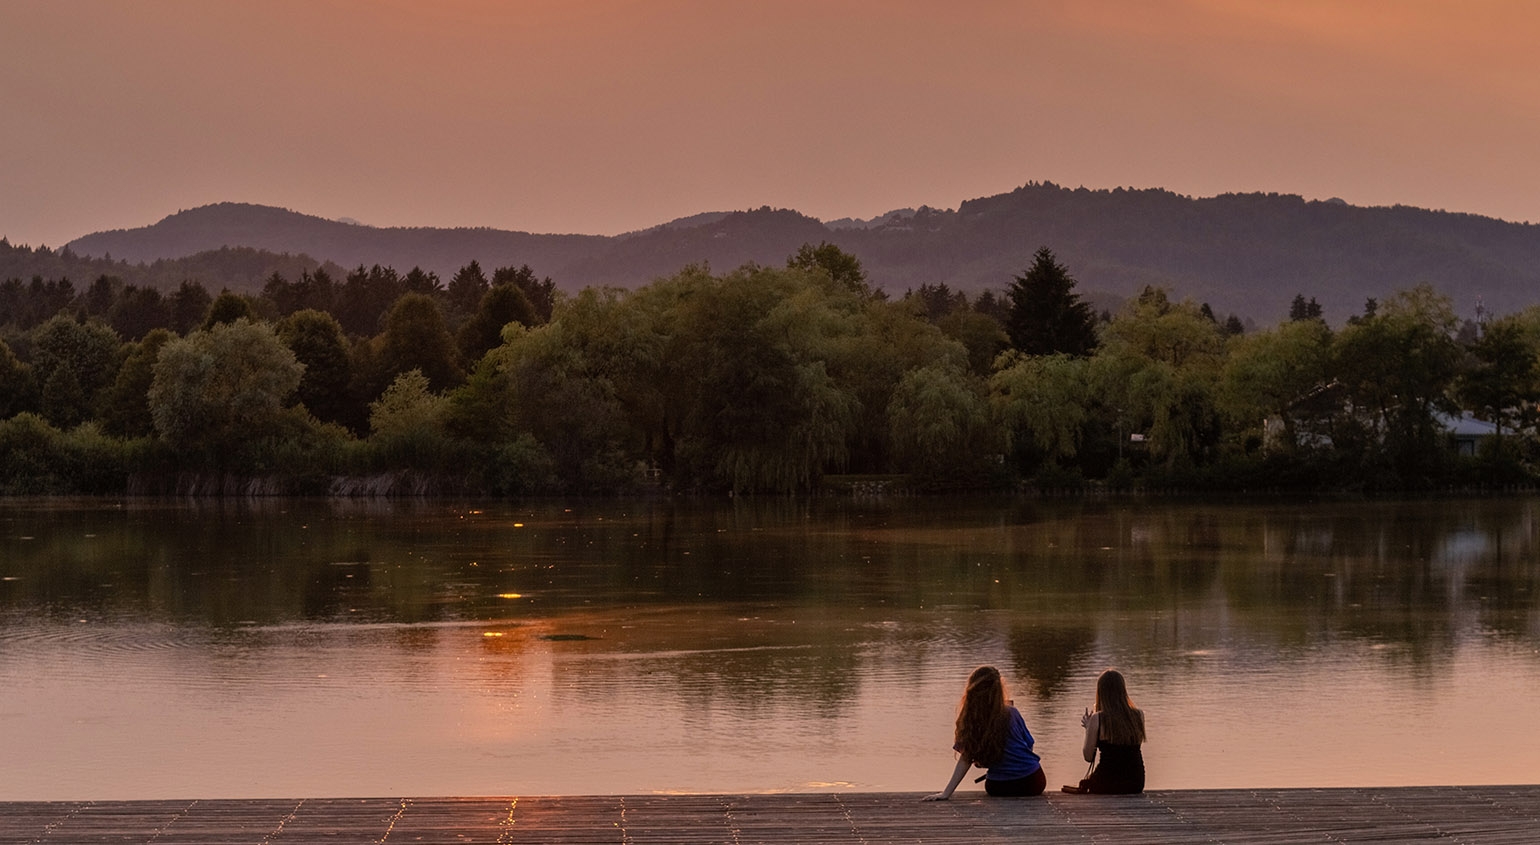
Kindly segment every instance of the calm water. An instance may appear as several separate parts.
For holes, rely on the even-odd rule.
[[[965,674],[981,662],[999,665],[1038,742],[1052,786],[1081,777],[1079,717],[1102,667],[1122,666],[1151,726],[1147,755],[1150,788],[1540,782],[1540,733],[1530,725],[1540,693],[1540,498],[1404,502],[1173,504],[892,501],[700,503],[362,504],[326,502],[176,503],[0,500],[0,800],[703,791],[937,790],[950,772],[950,725]]]

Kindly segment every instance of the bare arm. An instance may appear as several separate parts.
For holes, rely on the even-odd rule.
[[[1083,719],[1083,723],[1085,727],[1085,734],[1083,746],[1083,757],[1088,763],[1094,762],[1099,732],[1099,713],[1094,713]]]
[[[966,756],[959,755],[953,774],[945,789],[941,792],[925,796],[922,800],[927,801],[948,800],[970,768],[972,763]]]

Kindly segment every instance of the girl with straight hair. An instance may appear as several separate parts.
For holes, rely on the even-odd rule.
[[[1046,783],[1039,757],[1033,751],[1034,741],[1019,711],[1005,697],[1004,685],[998,670],[991,666],[981,666],[971,674],[960,704],[954,732],[954,750],[959,755],[952,776],[944,791],[926,796],[923,800],[948,800],[972,765],[987,769],[983,779],[988,795],[1020,797],[1041,795]]]
[[[1102,673],[1097,682],[1094,712],[1088,711],[1082,718],[1085,733],[1083,753],[1087,763],[1095,763],[1095,769],[1076,786],[1066,786],[1063,791],[1099,794],[1135,794],[1143,791],[1145,776],[1141,747],[1146,738],[1144,715],[1131,701],[1123,674],[1115,669],[1108,669]],[[1101,754],[1100,763],[1095,762],[1098,750]]]

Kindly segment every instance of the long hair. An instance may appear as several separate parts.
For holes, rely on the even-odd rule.
[[[959,752],[975,764],[986,768],[999,763],[1003,755],[1008,727],[1004,688],[999,671],[991,666],[980,666],[971,674],[959,706],[954,737],[955,744]]]
[[[1135,707],[1128,694],[1124,676],[1115,669],[1106,669],[1097,680],[1095,710],[1099,714],[1100,730],[1110,742],[1116,745],[1138,745],[1146,741],[1143,712]]]

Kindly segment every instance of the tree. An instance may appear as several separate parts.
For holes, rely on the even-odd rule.
[[[81,307],[85,315],[90,317],[105,318],[111,311],[123,286],[122,280],[116,277],[101,274],[87,289],[82,296]]]
[[[443,455],[444,440],[442,426],[447,406],[446,400],[430,390],[428,380],[420,370],[412,369],[398,375],[379,397],[369,405],[370,440],[381,450],[391,467],[407,466],[417,469],[432,469],[438,466]]]
[[[277,325],[277,336],[305,369],[295,393],[295,399],[321,421],[339,423],[359,427],[363,421],[350,391],[353,373],[347,346],[340,324],[329,314],[311,308],[292,313]]]
[[[426,295],[435,295],[443,292],[443,287],[437,274],[430,271],[425,271],[415,265],[401,280],[402,287],[405,292]]]
[[[966,309],[952,312],[941,319],[937,325],[946,336],[959,342],[967,349],[969,365],[972,372],[981,376],[988,376],[997,356],[1009,346],[1009,340],[1001,324],[993,318],[979,312]]]
[[[41,409],[49,422],[61,427],[71,426],[91,416],[100,391],[116,377],[120,344],[119,336],[109,327],[94,320],[83,323],[60,313],[32,331],[32,361],[35,377],[42,386]]]
[[[837,284],[849,291],[864,296],[872,296],[873,292],[868,283],[868,277],[859,259],[831,243],[821,242],[816,246],[806,242],[787,261],[787,269],[821,270]]]
[[[27,409],[31,404],[31,396],[33,385],[32,368],[17,359],[8,344],[0,339],[0,421]]]
[[[170,313],[170,327],[179,334],[184,334],[203,323],[212,305],[213,300],[205,287],[199,283],[192,281],[183,281],[175,292],[169,297]]]
[[[1010,314],[1010,304],[1008,296],[1000,295],[992,290],[986,290],[974,300],[973,310],[993,319],[1003,327],[1009,322]]]
[[[168,327],[171,323],[171,313],[167,302],[156,288],[126,285],[122,290],[110,315],[111,325],[127,340],[139,340],[155,329]]]
[[[147,398],[155,429],[163,440],[178,451],[200,454],[215,465],[227,466],[241,455],[246,444],[280,429],[286,401],[299,384],[304,368],[269,326],[240,318],[230,323],[220,323],[164,344],[157,358]]]
[[[1031,356],[1010,352],[1002,357],[1002,364],[990,379],[991,399],[1010,446],[1018,452],[1034,452],[1049,460],[1067,460],[1076,457],[1083,440],[1090,407],[1090,365],[1088,359],[1062,354]]]
[[[487,352],[500,344],[503,327],[510,323],[532,326],[537,323],[534,311],[521,289],[516,284],[500,284],[487,291],[481,298],[475,313],[461,328],[457,337],[457,345],[464,361],[473,364]]]
[[[154,378],[154,367],[162,347],[176,337],[168,329],[160,328],[150,331],[139,341],[131,345],[129,352],[114,382],[104,393],[101,416],[104,429],[111,434],[130,437],[143,437],[153,435],[155,431],[147,397]]]
[[[1281,426],[1281,437],[1273,444],[1291,450],[1300,444],[1302,434],[1328,435],[1334,400],[1339,405],[1341,400],[1331,388],[1330,366],[1332,335],[1323,320],[1299,320],[1284,323],[1274,329],[1234,339],[1221,371],[1218,403],[1232,425],[1244,431],[1265,431],[1267,419],[1276,418]]]
[[[1097,340],[1094,314],[1074,291],[1075,281],[1055,258],[1054,253],[1046,246],[1038,249],[1031,267],[1022,276],[1017,276],[1008,293],[1011,305],[1007,332],[1014,347],[1028,355],[1066,354],[1087,355],[1097,347]]]
[[[367,269],[361,265],[347,276],[332,312],[349,335],[362,336],[373,336],[381,330],[382,317],[405,290],[401,281],[394,269],[377,265]]]
[[[552,319],[556,297],[555,286],[550,277],[539,279],[527,263],[517,268],[509,267],[500,267],[494,272],[491,282],[493,287],[505,284],[515,284],[522,291],[533,310],[536,322],[530,325],[547,323]]]
[[[511,324],[504,333],[505,342],[484,357],[463,393],[457,391],[452,410],[458,417],[469,411],[502,416],[502,424],[465,420],[461,424],[490,435],[529,436],[552,463],[558,476],[570,490],[621,489],[633,480],[637,458],[645,454],[644,436],[632,420],[647,418],[661,404],[647,399],[666,385],[652,376],[658,359],[657,336],[648,331],[645,311],[618,291],[587,289],[564,305],[552,322],[530,330]]]
[[[1201,460],[1218,442],[1221,431],[1214,393],[1226,344],[1219,327],[1190,302],[1172,303],[1163,289],[1148,286],[1105,327],[1103,347],[1092,360],[1090,383],[1098,404],[1114,413],[1116,426],[1128,425],[1128,431],[1145,431],[1150,455],[1170,467]]]
[[[385,329],[381,337],[381,363],[388,378],[413,369],[420,370],[428,379],[433,389],[442,391],[463,381],[464,374],[457,360],[457,352],[437,303],[427,295],[419,293],[406,293],[398,299],[385,319]]]
[[[1299,321],[1323,318],[1323,310],[1313,296],[1307,301],[1302,294],[1297,294],[1291,304],[1289,315],[1289,321]]]
[[[1358,442],[1369,454],[1382,453],[1404,483],[1423,482],[1440,456],[1439,433],[1433,412],[1458,409],[1450,398],[1450,390],[1461,368],[1462,352],[1452,337],[1458,322],[1449,299],[1424,284],[1390,297],[1374,314],[1344,328],[1333,345],[1333,366],[1364,431]]]
[[[665,364],[674,371],[668,382],[695,373],[679,427],[679,459],[686,473],[740,492],[759,491],[791,492],[812,487],[829,466],[845,461],[862,407],[855,382],[862,357],[849,342],[868,308],[893,310],[845,284],[832,284],[825,273],[746,266],[719,278],[695,277],[690,295],[681,299],[672,328],[688,339],[681,355]],[[878,427],[889,394],[902,369],[901,365],[873,408]],[[943,343],[935,328],[906,317]]]
[[[300,310],[310,309],[328,311],[334,306],[337,285],[323,268],[317,268],[313,272],[303,269],[298,281],[290,284],[281,273],[274,271],[265,284],[261,295],[272,304],[278,315],[285,316]]]
[[[998,451],[990,421],[989,408],[978,380],[953,360],[944,361],[910,370],[900,379],[887,408],[889,433],[898,465],[906,471],[930,479],[965,477],[978,471],[984,464],[985,456]]]
[[[1535,342],[1521,318],[1506,318],[1489,323],[1470,349],[1474,363],[1461,377],[1457,386],[1458,393],[1465,403],[1476,410],[1478,416],[1495,424],[1499,445],[1504,431],[1513,432],[1533,421],[1534,407],[1540,400],[1540,361]]]
[[[224,289],[213,301],[209,309],[208,315],[203,325],[204,330],[219,325],[231,324],[241,319],[252,319],[254,315],[250,304],[244,297]]]
[[[954,313],[968,308],[967,295],[961,291],[954,291],[944,283],[936,284],[921,284],[918,289],[907,292],[904,297],[904,301],[912,303],[917,309],[920,316],[932,323],[938,323],[944,318]]]
[[[474,311],[484,295],[489,291],[490,285],[478,262],[473,259],[469,264],[459,269],[451,279],[446,290],[449,308],[457,323],[464,319]]]
[[[73,369],[66,367],[61,367],[52,371],[44,382],[41,393],[39,407],[44,418],[59,428],[70,428],[86,420],[89,415],[89,401]]]

